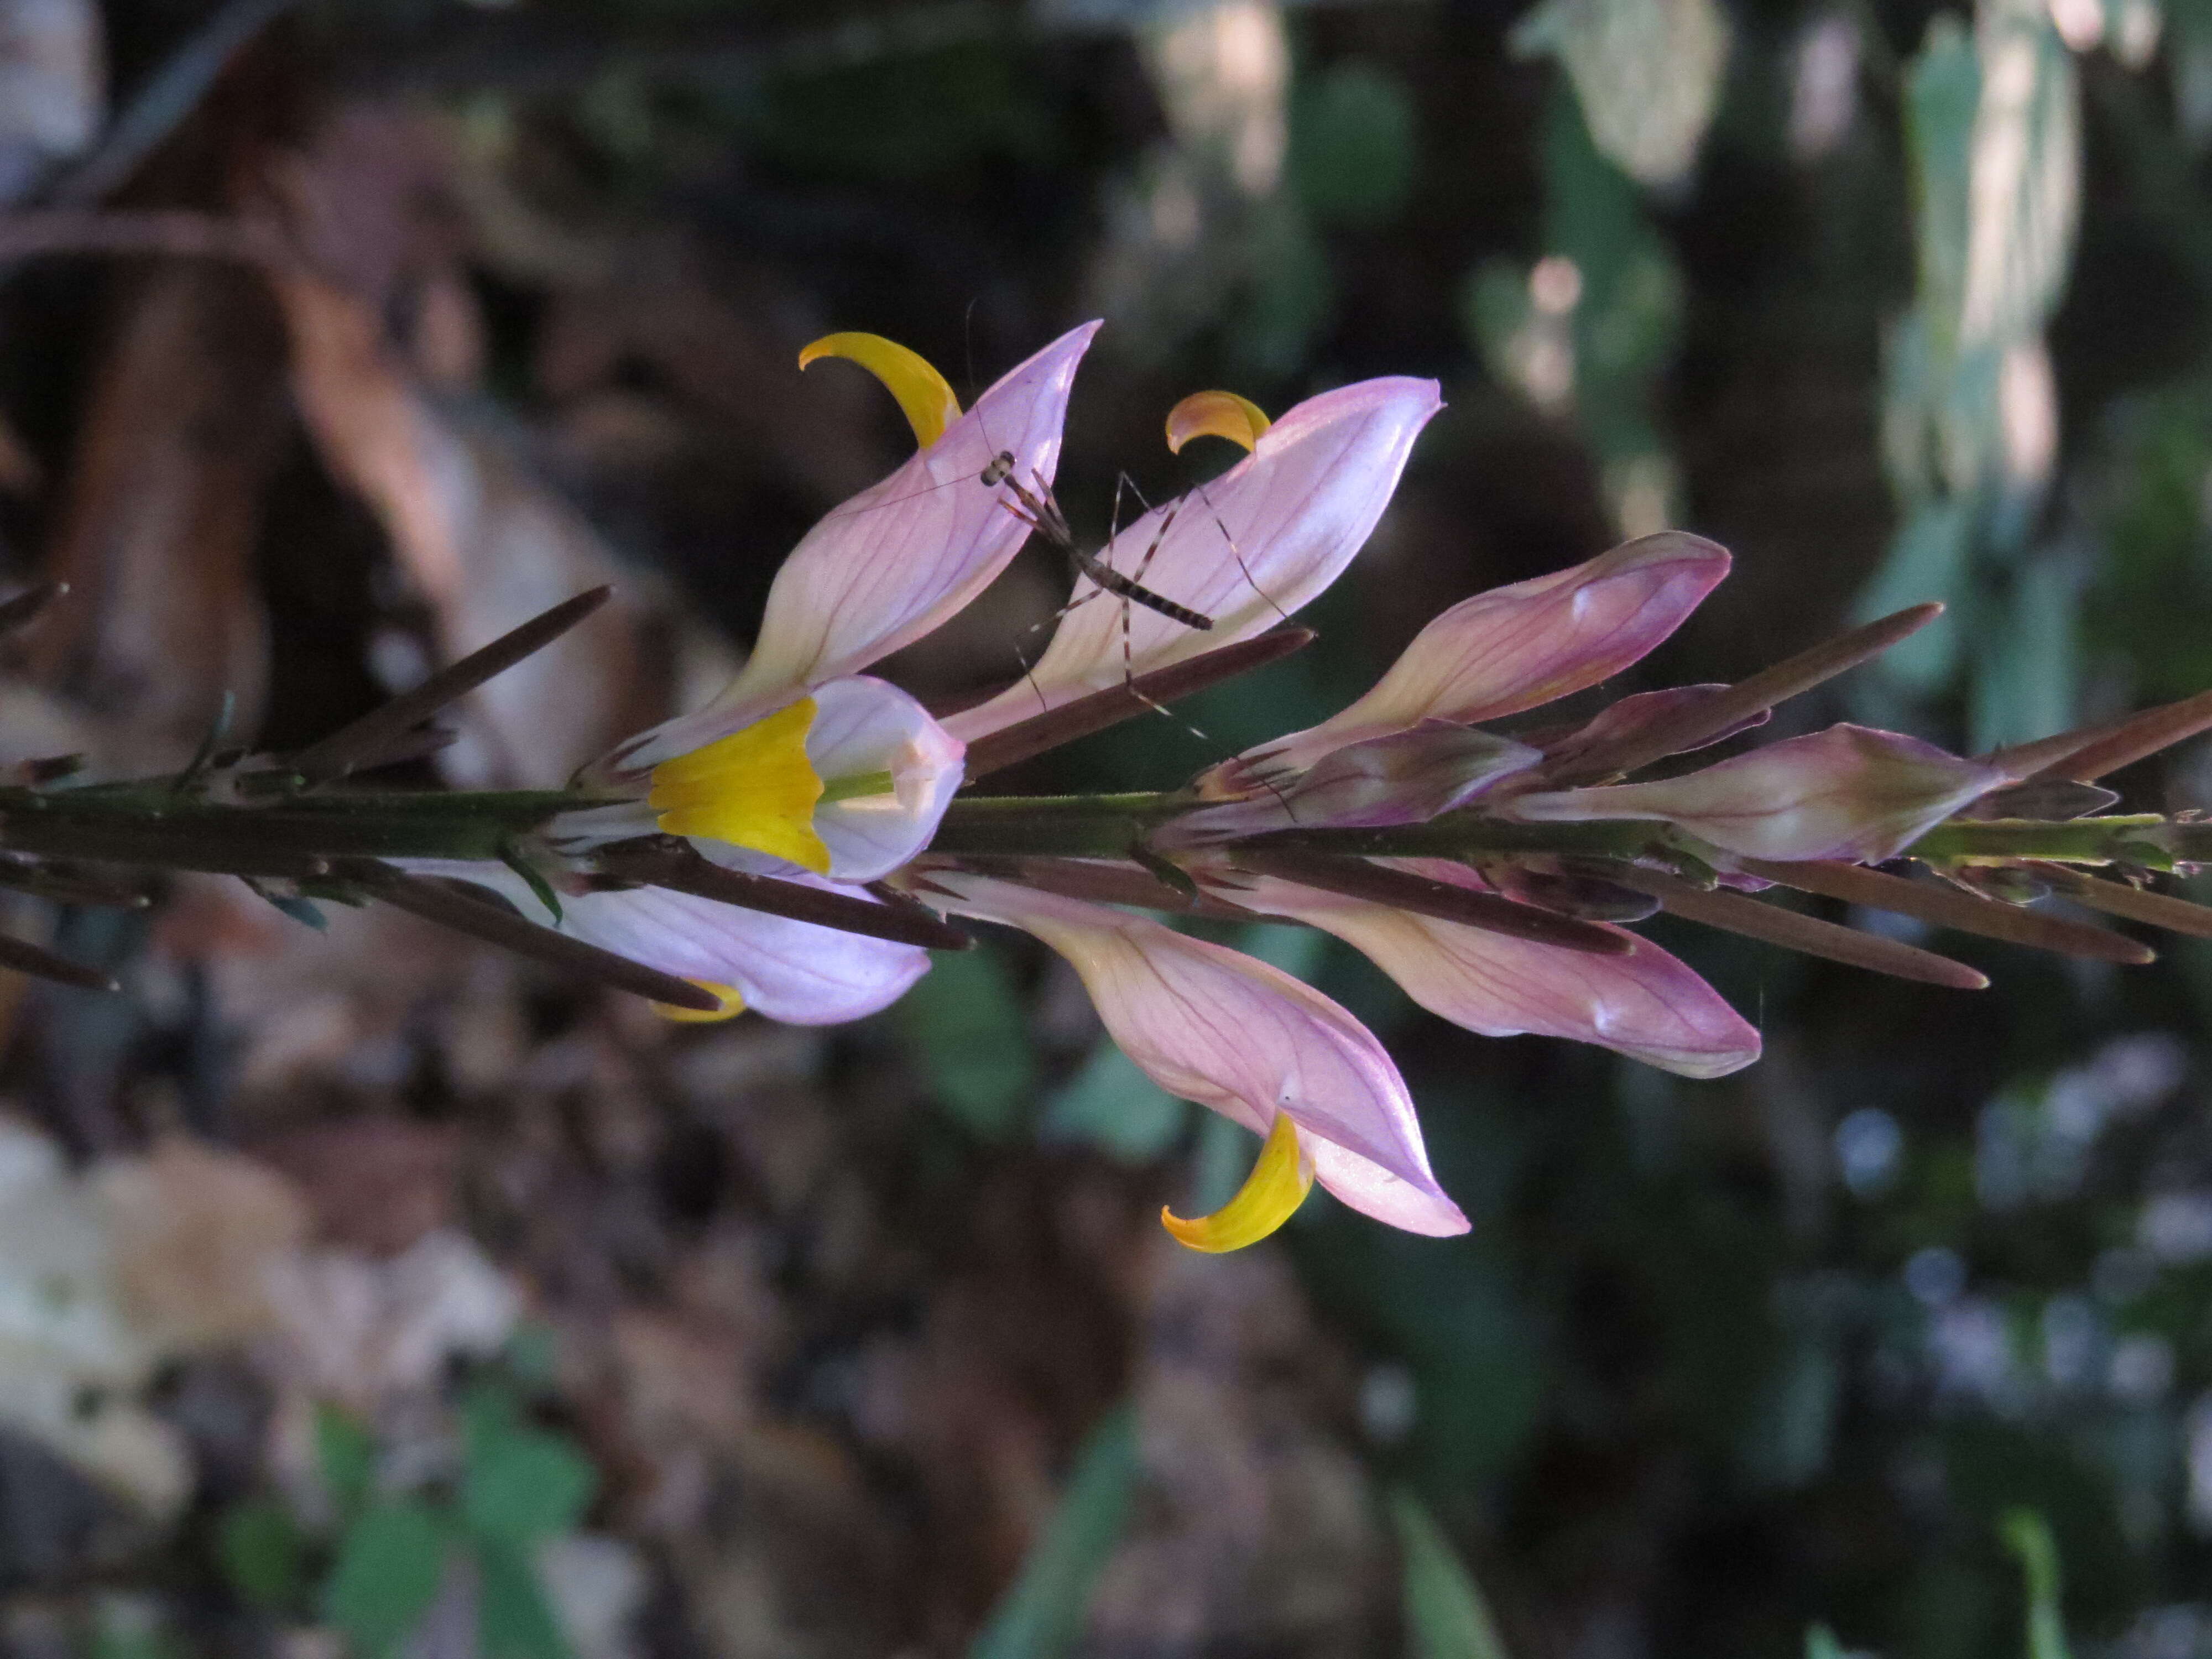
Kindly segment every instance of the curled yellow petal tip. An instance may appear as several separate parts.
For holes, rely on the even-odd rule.
[[[1181,1218],[1163,1206],[1162,1224],[1179,1243],[1197,1251],[1220,1253],[1242,1249],[1266,1238],[1283,1225],[1302,1204],[1313,1185],[1314,1174],[1299,1143],[1296,1127],[1287,1114],[1279,1113],[1252,1171],[1238,1192],[1223,1207],[1208,1217]]]
[[[883,337],[866,332],[838,332],[823,337],[803,347],[797,360],[801,371],[820,358],[836,357],[852,361],[868,370],[893,393],[923,449],[932,446],[962,411],[952,388],[934,367],[917,353]]]
[[[817,707],[812,699],[803,698],[739,731],[654,767],[647,801],[663,833],[720,841],[780,857],[824,875],[830,866],[830,852],[813,826],[813,814],[825,788],[805,748]]]
[[[1166,422],[1167,444],[1171,453],[1177,453],[1192,438],[1208,434],[1225,438],[1250,452],[1272,424],[1268,416],[1255,404],[1237,394],[1221,390],[1194,392],[1178,402],[1170,412]]]
[[[732,1018],[744,1012],[745,1006],[742,995],[735,988],[722,983],[693,979],[692,983],[716,996],[723,1005],[716,1011],[702,1011],[656,1002],[650,1005],[656,1013],[674,1023],[715,1023]]]

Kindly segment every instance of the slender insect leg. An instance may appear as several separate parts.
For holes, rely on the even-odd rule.
[[[1138,563],[1134,575],[1120,578],[1117,594],[1121,605],[1120,623],[1123,660],[1125,692],[1151,712],[1170,720],[1204,744],[1215,745],[1210,735],[1138,689],[1134,680],[1131,591],[1149,594],[1140,581],[1179,509],[1171,507],[1159,530]],[[1109,521],[1109,535],[1098,559],[1108,577],[1120,577],[1111,566],[1113,550],[1119,534],[1118,516],[1124,488],[1135,495],[1149,513],[1150,504],[1124,471],[1117,479],[1113,517]],[[1149,596],[1153,602],[1148,608],[1158,609],[1158,596]]]
[[[1254,577],[1235,538],[1206,491],[1203,484],[1194,486],[1193,492],[1203,503],[1222,536],[1247,584],[1274,611],[1279,621],[1287,624],[1291,617]]]
[[[1079,557],[1070,529],[1051,489],[1040,473],[1032,471],[1035,490],[1002,472],[997,481],[1013,492],[1018,502],[1001,500],[1001,505],[1072,557]],[[1014,653],[1022,667],[1022,676],[1037,698],[1042,713],[1051,705],[1035,678],[1035,661],[1023,647],[1030,636],[1062,622],[1076,609],[1098,597],[1103,589],[1095,587],[1089,592],[1073,595],[1048,617],[1025,629],[1014,643]]]

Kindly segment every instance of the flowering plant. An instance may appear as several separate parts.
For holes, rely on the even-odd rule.
[[[1628,927],[1659,910],[1877,970],[1963,990],[1986,981],[1964,963],[1770,902],[1778,885],[2052,950],[2138,963],[2150,952],[2125,935],[2025,908],[2051,892],[2127,919],[2204,934],[2212,913],[2151,890],[2152,875],[2212,861],[2212,833],[2187,818],[2103,814],[2116,799],[2094,780],[2212,724],[2212,695],[1994,756],[1959,757],[1910,737],[1843,724],[1700,765],[1674,760],[1764,723],[1772,708],[1924,626],[1941,607],[1923,605],[1858,629],[1742,681],[1627,696],[1584,719],[1493,727],[1615,676],[1666,640],[1729,571],[1723,548],[1679,532],[1647,536],[1571,568],[1468,599],[1431,621],[1370,691],[1325,721],[1212,766],[1182,787],[1139,794],[1030,798],[969,791],[993,771],[1297,649],[1313,636],[1286,622],[1344,571],[1376,525],[1439,398],[1433,381],[1386,377],[1321,393],[1273,420],[1230,393],[1198,393],[1168,416],[1170,447],[1212,434],[1248,452],[1220,478],[1147,513],[1095,556],[1066,546],[1083,573],[1060,626],[1029,674],[975,707],[941,719],[868,668],[964,607],[1039,528],[1066,537],[1049,496],[1067,398],[1092,324],[1047,345],[963,410],[942,377],[914,354],[870,335],[832,335],[800,356],[857,361],[895,392],[919,441],[914,458],[810,531],[777,575],[753,657],[720,698],[629,739],[559,791],[397,793],[360,789],[352,777],[435,744],[438,709],[581,619],[605,593],[573,599],[349,727],[289,756],[204,753],[176,777],[61,789],[62,764],[33,761],[0,795],[0,878],[64,896],[131,900],[77,867],[78,860],[235,873],[288,908],[377,898],[652,997],[673,1018],[849,1021],[894,1002],[975,920],[1027,930],[1073,964],[1114,1040],[1153,1079],[1265,1138],[1250,1180],[1213,1216],[1164,1220],[1185,1244],[1225,1250],[1267,1236],[1318,1182],[1376,1219],[1430,1236],[1468,1225],[1430,1169],[1409,1090],[1382,1045],[1341,1006],[1276,969],[1148,915],[1290,921],[1327,931],[1367,955],[1426,1009],[1474,1032],[1571,1037],[1695,1079],[1728,1074],[1759,1057],[1759,1036],[1688,967]],[[0,961],[79,984],[98,978],[34,947],[0,940]],[[47,596],[35,592],[0,608],[0,627],[27,623]],[[1875,868],[1905,859],[1932,879]]]

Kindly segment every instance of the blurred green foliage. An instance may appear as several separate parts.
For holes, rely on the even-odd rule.
[[[1059,1659],[1074,1650],[1091,1592],[1122,1532],[1136,1496],[1139,1472],[1136,1425],[1132,1411],[1123,1406],[1110,1412],[1092,1427],[1079,1452],[1056,1510],[1044,1525],[1016,1578],[969,1650],[969,1659]]]
[[[495,1374],[473,1383],[459,1405],[458,1463],[448,1477],[404,1489],[387,1489],[379,1477],[377,1441],[366,1426],[342,1410],[326,1405],[317,1416],[318,1474],[329,1509],[328,1524],[306,1525],[283,1499],[255,1495],[233,1504],[223,1516],[216,1542],[221,1564],[234,1589],[249,1604],[286,1619],[313,1618],[342,1633],[362,1659],[398,1652],[464,1570],[475,1608],[476,1650],[487,1659],[571,1659],[569,1646],[538,1577],[538,1550],[576,1526],[599,1485],[596,1471],[572,1440],[529,1425],[515,1384]]]

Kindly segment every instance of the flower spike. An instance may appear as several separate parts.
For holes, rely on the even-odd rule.
[[[1255,404],[1236,393],[1221,390],[1193,393],[1175,404],[1166,419],[1166,441],[1171,453],[1177,453],[1193,438],[1209,435],[1224,438],[1250,453],[1273,424],[1269,417]]]
[[[1178,1243],[1200,1252],[1223,1253],[1244,1248],[1265,1239],[1282,1226],[1306,1200],[1315,1178],[1311,1163],[1304,1154],[1296,1125],[1288,1114],[1278,1114],[1249,1176],[1229,1202],[1209,1216],[1188,1218],[1177,1217],[1165,1206],[1161,1213],[1162,1224]]]
[[[921,448],[932,447],[962,412],[953,389],[933,365],[910,349],[878,335],[863,332],[837,332],[818,338],[801,349],[797,361],[800,370],[827,356],[854,362],[874,375],[895,396]]]

